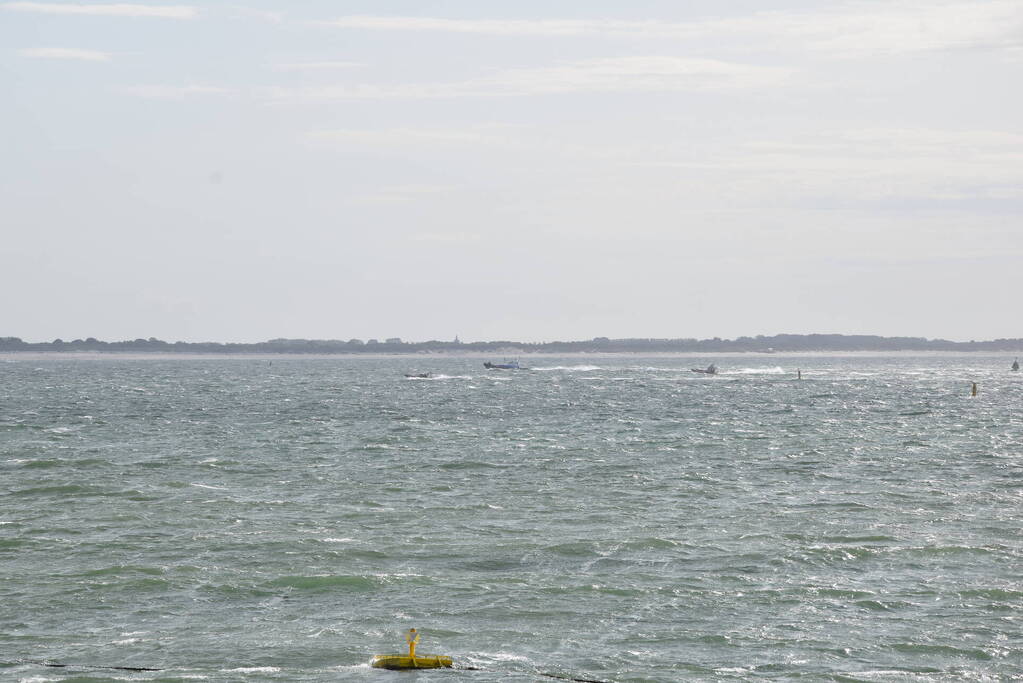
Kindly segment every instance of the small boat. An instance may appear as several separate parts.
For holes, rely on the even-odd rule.
[[[432,374],[428,372],[424,373],[417,373],[419,374],[411,373],[405,373],[405,378],[431,378]]]
[[[1012,372],[1013,371],[1019,371],[1020,365],[1018,361],[1018,357],[1017,359],[1015,359],[1011,367]]]
[[[498,363],[484,362],[484,367],[487,369],[525,370],[529,369],[521,366],[517,361],[509,361],[504,363]]]
[[[710,364],[706,369],[691,368],[691,371],[695,373],[705,374],[712,375],[716,375],[718,370],[714,364]]]

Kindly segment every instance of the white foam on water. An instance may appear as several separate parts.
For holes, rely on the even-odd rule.
[[[882,678],[886,679],[893,678],[918,678],[921,676],[915,672],[900,670],[875,670],[871,671],[860,671],[846,672],[845,675],[851,678]]]
[[[484,655],[494,660],[499,661],[529,662],[531,661],[528,657],[510,653],[496,653],[490,654],[484,653]]]
[[[772,368],[745,368],[721,372],[721,374],[736,374],[759,375],[770,375],[795,374],[776,366]]]

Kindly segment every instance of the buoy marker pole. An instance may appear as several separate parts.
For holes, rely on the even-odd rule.
[[[976,397],[978,392],[978,387],[976,382],[972,383],[971,395],[972,397]]]
[[[409,649],[409,656],[414,662],[415,658],[415,649],[420,637],[415,628],[410,628],[406,636]]]

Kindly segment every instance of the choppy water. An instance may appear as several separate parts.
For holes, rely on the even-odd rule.
[[[716,359],[724,374],[707,378],[687,371],[708,358],[528,358],[532,372],[485,372],[480,360],[463,358],[135,360],[19,360],[0,363],[0,679],[15,681],[536,681],[543,673],[608,681],[776,680],[1007,680],[1023,672],[1023,375],[1007,371],[1012,358],[972,355],[956,357],[815,357],[753,356]],[[404,674],[369,669],[372,654],[399,651],[410,625],[424,631],[419,652],[450,654],[465,670]],[[162,668],[157,672],[45,668],[30,661]],[[405,379],[412,370],[435,372],[434,379]]]

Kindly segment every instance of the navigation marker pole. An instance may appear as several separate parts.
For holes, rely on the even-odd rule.
[[[453,666],[452,657],[441,655],[429,654],[416,656],[415,651],[420,635],[415,628],[410,628],[406,635],[409,650],[408,655],[395,654],[375,655],[371,661],[371,667],[395,670],[449,668]]]

